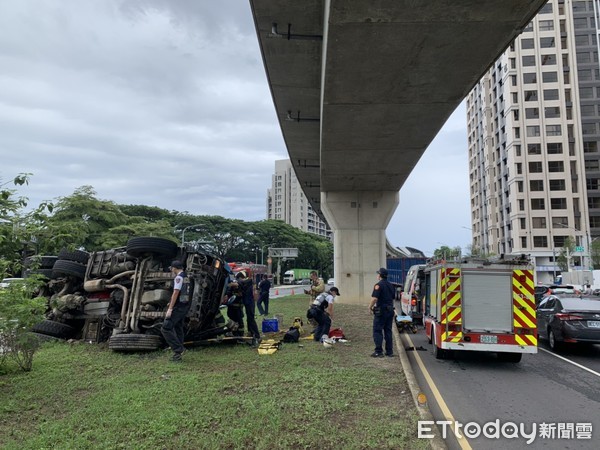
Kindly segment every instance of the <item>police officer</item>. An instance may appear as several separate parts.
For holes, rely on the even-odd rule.
[[[380,268],[377,272],[379,281],[374,287],[369,308],[374,317],[373,322],[373,337],[375,345],[374,353],[371,354],[372,357],[384,357],[383,348],[382,344],[385,337],[385,356],[393,357],[392,327],[394,315],[394,310],[393,303],[395,296],[395,287],[387,280],[388,272],[386,268]]]
[[[167,343],[174,352],[171,358],[172,362],[181,362],[184,349],[184,321],[189,311],[191,303],[190,301],[193,290],[190,280],[187,276],[183,269],[182,261],[176,260],[171,263],[170,270],[175,275],[172,295],[168,307],[162,327],[162,333]]]

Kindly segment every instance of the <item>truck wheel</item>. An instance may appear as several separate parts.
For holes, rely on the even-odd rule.
[[[149,253],[154,253],[169,258],[176,256],[178,250],[177,243],[167,239],[151,237],[136,237],[130,239],[127,243],[126,252],[133,257],[141,257]]]
[[[63,339],[67,339],[71,337],[75,334],[75,329],[69,325],[59,322],[49,320],[45,320],[37,324],[32,327],[32,332],[55,337]]]
[[[447,350],[439,348],[436,344],[435,337],[433,337],[434,330],[432,328],[432,340],[434,357],[437,359],[441,360],[446,359],[448,354]]]
[[[62,249],[58,255],[58,260],[65,260],[77,262],[87,265],[88,260],[90,255],[87,252],[78,250],[70,251],[66,249]]]
[[[67,275],[71,275],[77,278],[85,278],[86,266],[80,263],[72,261],[63,260],[59,260],[54,264],[53,271],[53,276]]]
[[[520,362],[522,358],[522,354],[520,353],[502,352],[498,352],[500,353],[497,353],[498,360],[503,362],[516,363]]]
[[[562,346],[562,343],[556,340],[556,338],[555,334],[551,328],[549,328],[547,333],[549,346],[552,351],[555,352],[561,351],[560,350]]]
[[[162,346],[162,337],[157,335],[139,334],[117,334],[119,335],[114,335],[109,338],[109,349],[119,352],[153,351],[160,349]]]

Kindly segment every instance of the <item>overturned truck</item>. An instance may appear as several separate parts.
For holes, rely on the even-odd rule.
[[[108,341],[109,348],[116,351],[139,351],[160,349],[165,346],[161,331],[162,324],[171,295],[174,278],[168,267],[174,258],[181,260],[193,285],[190,310],[186,320],[186,343],[196,343],[234,330],[235,324],[229,320],[228,324],[220,312],[221,300],[229,281],[229,273],[225,261],[213,254],[191,245],[180,249],[175,242],[166,239],[151,237],[134,237],[123,247],[89,253],[80,251],[61,251],[55,261],[44,294],[50,299],[47,319],[35,326],[32,331],[40,335],[65,339],[74,338],[96,343]]]

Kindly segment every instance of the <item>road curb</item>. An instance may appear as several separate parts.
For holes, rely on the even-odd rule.
[[[397,327],[393,326],[394,339],[402,367],[417,410],[421,420],[434,421],[433,416],[427,405],[421,405],[418,400],[418,395],[423,392],[416,379],[406,352],[405,347]],[[432,431],[434,435],[430,442],[431,448],[435,450],[444,450],[448,448],[440,435],[437,427],[433,427]]]

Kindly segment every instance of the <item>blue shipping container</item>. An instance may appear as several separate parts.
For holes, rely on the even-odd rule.
[[[422,264],[426,264],[428,258],[387,258],[388,280],[393,283],[403,284],[407,274],[411,266],[416,265]]]

